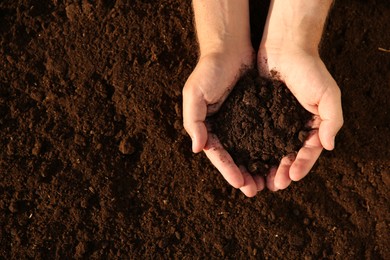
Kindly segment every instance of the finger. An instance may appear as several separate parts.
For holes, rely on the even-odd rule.
[[[319,157],[323,149],[318,134],[318,130],[313,130],[301,149],[299,151],[294,162],[292,164],[289,171],[289,176],[291,180],[296,181],[300,180],[307,175]]]
[[[219,171],[229,184],[236,188],[241,188],[244,184],[244,177],[240,170],[234,162],[229,154],[222,146],[220,142],[215,134],[209,133],[207,143],[204,148],[204,152],[211,162]]]
[[[274,180],[275,182],[275,177],[277,169],[275,166],[274,168],[272,168],[266,178],[266,185],[268,189],[275,192],[276,191],[278,191],[278,189],[275,185]]]
[[[328,150],[334,149],[334,143],[335,137],[337,133],[343,125],[343,119],[341,101],[341,94],[339,88],[336,86],[332,88],[328,88],[326,92],[322,96],[318,106],[318,111],[322,121],[319,128],[319,138],[323,147]]]
[[[256,184],[257,190],[258,191],[262,191],[265,187],[266,186],[265,183],[264,177],[259,175],[254,175],[253,178]]]
[[[250,174],[245,168],[246,167],[239,167],[239,168],[241,171],[242,175],[244,179],[244,185],[239,189],[248,197],[252,197],[256,195],[257,191],[257,185],[254,179]]]
[[[293,163],[295,158],[295,154],[290,154],[284,157],[283,157],[277,170],[275,175],[274,184],[277,189],[284,189],[288,187],[290,185],[291,181],[289,174],[290,168]]]
[[[207,141],[207,130],[204,122],[207,114],[207,104],[203,98],[203,94],[196,88],[191,83],[191,79],[189,79],[186,84],[183,90],[183,115],[184,127],[190,136],[192,140],[192,149],[195,154],[202,151]]]

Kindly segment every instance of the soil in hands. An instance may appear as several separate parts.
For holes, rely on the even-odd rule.
[[[310,130],[307,126],[312,117],[312,115],[302,107],[289,90],[286,85],[279,81],[273,81],[260,77],[256,69],[252,69],[244,74],[237,83],[232,92],[218,113],[208,118],[211,130],[218,136],[222,144],[232,157],[236,164],[245,166],[251,174],[267,174],[271,167],[278,165],[282,157],[287,155],[296,153],[302,146],[304,141],[308,135]]]

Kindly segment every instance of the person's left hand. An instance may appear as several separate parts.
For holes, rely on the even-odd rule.
[[[291,181],[297,181],[306,176],[319,157],[323,149],[332,150],[335,145],[335,136],[343,124],[340,89],[320,58],[317,52],[311,52],[298,48],[271,48],[262,46],[259,51],[258,60],[259,71],[262,76],[271,77],[277,75],[277,79],[284,82],[303,107],[314,115],[313,121],[309,122],[312,129],[311,133],[304,143],[303,146],[296,155],[292,154],[284,157],[281,161],[279,167],[271,170],[267,177],[266,184],[268,188],[273,191],[286,188],[290,185]]]

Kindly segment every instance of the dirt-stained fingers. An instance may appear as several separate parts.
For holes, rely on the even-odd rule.
[[[201,152],[205,146],[207,141],[207,129],[204,121],[205,121],[207,114],[207,105],[200,90],[194,84],[190,78],[187,82],[183,89],[183,121],[184,127],[191,138],[192,142],[192,151],[195,153]]]
[[[276,166],[275,168],[274,166],[267,175],[266,178],[266,185],[268,189],[274,192],[278,191],[279,190],[275,185],[275,178],[277,170]]]
[[[262,180],[251,175],[244,166],[240,166],[239,169],[240,169],[244,179],[244,185],[239,189],[248,197],[254,197],[257,193],[258,191],[263,189],[264,185],[264,181],[262,184]]]
[[[267,186],[271,191],[275,191],[285,189],[290,185],[292,181],[298,181],[305,177],[309,172],[312,168],[319,157],[323,149],[318,134],[318,130],[312,130],[309,135],[304,144],[297,154],[290,154],[282,158],[282,159],[277,169],[272,169],[267,177]]]
[[[292,181],[298,181],[307,175],[319,157],[323,149],[323,147],[319,138],[318,130],[312,130],[312,131],[306,141],[305,140],[303,147],[299,151],[295,159],[290,168],[289,172],[289,176]]]
[[[323,95],[319,103],[318,108],[319,115],[322,121],[319,128],[319,138],[323,147],[328,150],[333,150],[335,145],[335,139],[336,135],[341,128],[343,124],[343,117],[341,101],[341,94],[340,90],[334,81],[334,86],[328,88],[326,92]]]
[[[223,147],[216,135],[212,133],[208,133],[208,139],[205,147],[204,148],[204,152],[211,162],[219,171],[229,184],[236,188],[241,188],[245,182],[244,177],[242,173],[229,154]]]
[[[266,186],[265,180],[263,176],[256,174],[257,175],[253,175],[253,178],[256,184],[257,190],[258,191],[262,191]]]
[[[293,163],[295,159],[295,154],[290,154],[284,157],[283,157],[276,172],[274,180],[274,184],[275,188],[279,190],[287,188],[290,184],[291,183],[290,172],[290,168]]]

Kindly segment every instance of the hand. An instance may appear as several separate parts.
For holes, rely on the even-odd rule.
[[[205,122],[206,116],[215,113],[221,106],[241,75],[242,67],[253,66],[253,52],[250,50],[239,55],[224,53],[214,53],[201,57],[196,67],[188,79],[183,90],[183,110],[184,126],[192,140],[192,148],[193,152],[197,153],[203,150],[212,163],[232,186],[240,189],[246,196],[251,197],[264,188],[264,179],[260,177],[253,177],[242,167],[238,167],[228,153],[223,147],[215,134],[208,132]]]
[[[317,51],[312,52],[290,46],[285,46],[281,48],[270,47],[266,45],[262,45],[259,52],[258,59],[258,65],[261,75],[271,77],[272,74],[285,83],[303,107],[313,114],[314,118],[310,126],[314,129],[311,134],[304,143],[303,147],[299,151],[296,157],[290,155],[283,158],[277,170],[273,168],[267,178],[266,184],[269,189],[274,191],[288,187],[291,181],[297,181],[306,176],[320,155],[323,149],[332,150],[334,147],[334,139],[337,133],[343,124],[343,120],[341,102],[341,96],[339,88],[320,58]]]
[[[270,7],[258,55],[258,69],[263,76],[274,77],[284,82],[303,107],[313,114],[314,118],[310,126],[314,129],[309,137],[305,141],[302,147],[296,155],[290,155],[283,158],[278,168],[272,170],[267,177],[266,185],[269,189],[274,191],[288,187],[291,181],[297,181],[306,176],[320,155],[323,149],[332,150],[334,146],[334,139],[343,122],[340,91],[337,84],[328,71],[319,56],[318,49],[326,19],[333,0],[312,1],[300,0],[271,0]]]

